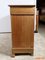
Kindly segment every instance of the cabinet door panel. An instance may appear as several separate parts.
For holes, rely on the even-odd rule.
[[[13,46],[13,48],[33,48],[33,46],[34,34],[33,35],[34,31],[34,19],[33,21],[34,17],[33,16],[29,16],[25,15],[27,16],[12,16],[12,21],[11,19],[12,23],[12,38],[13,42],[12,40]]]

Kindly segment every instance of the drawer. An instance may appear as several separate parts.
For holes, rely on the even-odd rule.
[[[11,7],[10,9],[10,13],[13,14],[34,14],[35,12],[34,13],[35,7],[22,7],[24,8],[20,7]]]

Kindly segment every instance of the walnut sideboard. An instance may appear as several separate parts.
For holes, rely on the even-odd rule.
[[[33,54],[34,48],[34,18],[35,10],[35,6],[33,5],[26,5],[28,6],[24,5],[9,5],[10,7],[10,11],[11,19],[12,33],[12,54],[15,55],[13,54],[26,53]]]

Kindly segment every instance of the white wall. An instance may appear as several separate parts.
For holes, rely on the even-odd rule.
[[[19,5],[35,5],[36,4],[36,0],[1,0],[0,3],[0,32],[11,32],[11,28],[10,19],[10,10],[8,6],[9,4],[13,4],[16,5],[14,4]]]
[[[14,1],[10,0],[10,4],[12,4],[16,5],[14,4],[19,5],[35,5],[36,4],[36,0],[12,0]]]
[[[8,6],[9,0],[1,0],[0,3],[0,32],[10,32],[11,30],[10,26],[11,28],[10,23],[10,19],[9,15],[10,15],[9,11],[9,7]]]

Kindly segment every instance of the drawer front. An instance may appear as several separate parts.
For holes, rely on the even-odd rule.
[[[34,14],[35,12],[34,13],[35,7],[22,7],[24,8],[20,7],[11,7],[10,10],[11,14]]]

